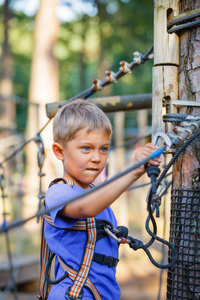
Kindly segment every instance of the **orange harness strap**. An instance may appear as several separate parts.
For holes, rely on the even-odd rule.
[[[78,272],[69,267],[59,256],[58,258],[60,263],[63,269],[68,276],[73,280],[73,284],[67,291],[65,295],[67,300],[78,299],[76,300],[82,299],[83,293],[83,287],[86,286],[92,293],[95,299],[96,300],[101,300],[101,297],[89,278],[88,277],[91,265],[93,259],[96,241],[97,235],[96,225],[95,218],[87,218],[86,221],[77,221],[75,225],[69,229],[72,230],[82,230],[87,232],[87,241],[81,265]],[[47,280],[45,275],[45,271],[48,272],[48,276],[49,278],[50,268],[46,270],[48,262],[52,254],[46,242],[44,235],[44,219],[43,222],[42,232],[41,255],[41,263],[40,286],[39,290],[41,295],[37,298],[41,300],[46,300],[48,296],[50,289],[50,284]],[[43,217],[50,225],[55,226],[50,216],[45,214],[44,213]],[[55,183],[66,183],[70,186],[73,186],[73,181],[70,179],[65,181],[62,179]],[[45,206],[43,203],[43,210]]]

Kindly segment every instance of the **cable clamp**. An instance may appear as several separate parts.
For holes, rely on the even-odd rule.
[[[172,144],[172,149],[173,147],[174,146],[175,146],[179,147],[183,145],[184,143],[184,139],[173,132],[168,132],[168,136],[170,137]]]
[[[120,63],[120,67],[119,70],[123,73],[132,73],[131,67],[131,63],[130,65],[129,63],[125,61],[121,61]]]
[[[95,79],[92,80],[93,84],[92,89],[93,87],[93,90],[97,91],[102,89],[101,80],[95,78]]]
[[[108,70],[106,71],[105,72],[106,76],[106,80],[109,82],[113,82],[116,83],[117,81],[116,77],[116,73],[112,72],[114,71]]]
[[[133,59],[134,63],[138,64],[138,65],[146,63],[145,62],[143,56],[140,52],[137,51],[133,53],[134,57]]]
[[[157,218],[161,217],[160,216],[159,208],[161,204],[161,197],[155,194],[153,195],[152,196],[152,203],[155,203],[156,215]]]

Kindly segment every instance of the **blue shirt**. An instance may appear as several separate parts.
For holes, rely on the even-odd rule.
[[[62,228],[70,228],[76,223],[77,219],[74,219],[60,216],[58,212],[65,206],[63,205],[58,208],[51,211],[50,214],[56,227],[51,226],[45,220],[45,237],[51,251],[62,258],[69,266],[78,271],[81,263],[84,252],[85,244],[87,240],[86,232],[65,230]],[[120,299],[120,290],[116,280],[116,269],[117,268],[99,264],[93,261],[91,267],[89,274],[90,279],[99,293],[103,300],[116,300]],[[60,204],[73,198],[85,192],[85,190],[79,186],[75,184],[71,188],[68,184],[56,184],[48,189],[45,199],[45,204],[46,208],[50,208],[55,205]],[[118,258],[118,243],[110,237],[106,236],[96,242],[95,252],[108,256],[112,256]],[[71,279],[68,277],[60,283],[53,286],[48,297],[48,300],[66,300],[65,295],[67,290],[73,283]],[[111,222],[116,229],[117,223],[112,209],[109,207],[95,217],[98,219],[105,219]],[[64,272],[57,259],[55,261],[55,279],[57,279],[64,275]],[[85,287],[83,290],[83,300],[95,299],[94,298],[90,291]]]

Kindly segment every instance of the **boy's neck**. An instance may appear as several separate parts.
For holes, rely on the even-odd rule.
[[[65,179],[69,178],[70,179],[77,185],[83,188],[83,189],[87,189],[90,188],[90,185],[86,185],[82,184],[73,178],[69,175],[66,175],[62,177]]]

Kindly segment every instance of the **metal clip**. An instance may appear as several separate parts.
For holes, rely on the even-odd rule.
[[[189,129],[178,126],[174,127],[173,131],[178,135],[184,134],[183,135],[187,134],[186,135],[186,139],[190,139],[193,135],[192,131]]]
[[[137,51],[133,53],[134,55],[134,60],[133,58],[134,63],[139,64],[137,65],[141,64],[145,64],[144,63],[143,55],[139,52]]]
[[[131,72],[131,67],[129,66],[131,66],[128,62],[124,61],[121,61],[120,64],[121,67],[118,69],[123,73],[131,73],[132,71]]]
[[[121,238],[119,238],[114,234],[113,233],[108,227],[109,226],[105,226],[104,229],[105,232],[116,241],[119,243],[121,243]]]
[[[182,126],[185,128],[188,128],[192,130],[193,133],[196,133],[199,129],[199,125],[198,124],[193,122],[192,124],[189,120],[188,122],[186,117],[186,121],[182,122]],[[193,125],[193,129],[190,128],[192,128]]]
[[[106,79],[108,82],[112,82],[116,83],[117,81],[116,77],[116,73],[112,72],[114,71],[107,70],[105,73],[106,75]]]
[[[170,137],[172,144],[172,146],[176,146],[179,147],[183,145],[184,143],[184,139],[173,132],[168,132],[168,136]]]
[[[92,81],[93,83],[93,87],[92,85],[93,90],[97,91],[102,89],[101,81],[98,79],[93,79]]]
[[[164,140],[164,144],[166,147],[166,151],[170,151],[168,150],[170,149],[172,145],[171,140],[167,134],[163,132],[157,132],[154,136],[152,140],[152,144],[155,145],[157,144],[158,140],[160,137]]]

